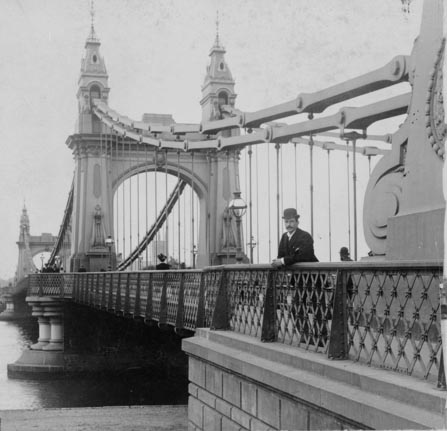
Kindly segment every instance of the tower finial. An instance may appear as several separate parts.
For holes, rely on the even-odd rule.
[[[95,15],[94,4],[94,0],[90,0],[90,7],[91,23],[91,27],[90,38],[92,39],[96,39],[96,37],[94,27],[94,21]]]
[[[218,46],[219,46],[219,12],[217,9],[216,14],[216,36],[215,45]]]

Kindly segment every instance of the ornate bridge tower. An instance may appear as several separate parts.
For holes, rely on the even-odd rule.
[[[155,146],[146,146],[128,134],[119,134],[113,123],[105,123],[95,108],[94,100],[107,106],[109,90],[107,73],[104,61],[99,52],[100,45],[92,24],[91,32],[85,44],[85,53],[82,62],[77,96],[79,113],[75,134],[68,138],[67,145],[72,149],[75,159],[75,171],[72,222],[71,271],[77,271],[81,266],[90,271],[98,271],[108,266],[109,251],[104,242],[108,235],[113,236],[113,194],[125,180],[140,173],[151,171],[162,171],[177,176],[192,186],[198,197],[200,217],[198,237],[197,267],[235,261],[237,249],[236,244],[236,224],[227,208],[234,192],[239,191],[239,151],[218,152],[196,148],[194,152],[164,151]],[[210,52],[210,61],[202,88],[202,121],[206,122],[224,117],[229,108],[233,108],[236,97],[234,90],[235,83],[224,57],[225,49],[221,46],[218,35]],[[239,134],[239,127],[220,132],[228,136]],[[177,139],[171,133],[164,131],[157,138]],[[112,268],[116,266],[116,251],[112,249]],[[146,122],[146,131],[151,126]]]
[[[19,253],[18,262],[15,278],[16,282],[19,281],[29,274],[35,272],[36,268],[33,262],[32,255],[30,247],[30,223],[26,208],[24,205],[22,212],[20,220],[20,226],[19,239],[17,243],[19,249]]]
[[[72,223],[71,270],[77,270],[81,267],[87,267],[91,270],[98,270],[107,267],[108,250],[105,244],[105,237],[113,234],[112,225],[112,195],[107,170],[108,162],[107,155],[100,151],[100,134],[105,131],[105,127],[93,112],[92,107],[92,100],[99,99],[107,103],[109,91],[108,82],[108,76],[104,60],[100,53],[100,42],[95,33],[93,22],[90,34],[85,43],[85,52],[82,60],[77,92],[78,106],[78,116],[75,133],[82,137],[72,148],[75,158],[75,176]]]
[[[228,262],[234,262],[236,257],[236,238],[235,223],[228,209],[228,203],[233,197],[233,193],[240,190],[239,177],[239,150],[210,154],[213,174],[210,184],[209,195],[212,201],[208,212],[209,222],[210,248],[209,264],[216,265]],[[220,43],[218,30],[215,41],[210,51],[210,62],[207,67],[204,82],[202,86],[202,98],[200,102],[202,109],[202,123],[225,118],[228,108],[234,108],[237,95],[234,90],[235,82],[225,59],[226,50]],[[240,135],[240,128],[235,128],[219,132],[220,136]]]

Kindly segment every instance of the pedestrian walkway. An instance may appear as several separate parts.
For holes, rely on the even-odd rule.
[[[0,431],[113,431],[180,431],[187,430],[187,406],[138,406],[86,408],[49,409],[29,410],[6,410],[0,411]]]

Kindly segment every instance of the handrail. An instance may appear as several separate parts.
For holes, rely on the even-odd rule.
[[[38,274],[30,275],[29,296],[54,296],[131,318],[158,322],[159,326],[170,326],[180,333],[201,327],[230,330],[258,338],[263,341],[287,344],[322,354],[335,359],[348,359],[432,380],[440,379],[440,363],[441,347],[438,287],[443,274],[441,262],[365,262],[303,263],[277,270],[266,264],[246,265],[224,265],[196,270]]]

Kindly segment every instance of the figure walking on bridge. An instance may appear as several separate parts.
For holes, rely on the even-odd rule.
[[[275,267],[287,266],[299,262],[319,262],[314,253],[313,238],[309,233],[298,228],[299,221],[298,220],[300,216],[295,208],[284,209],[283,218],[286,231],[283,235],[279,244],[277,259],[272,260],[272,265]]]
[[[170,265],[166,262],[164,261],[168,258],[162,253],[161,253],[157,256],[160,261],[160,263],[156,265],[156,270],[166,270],[170,269]]]

